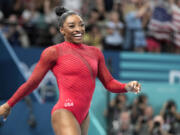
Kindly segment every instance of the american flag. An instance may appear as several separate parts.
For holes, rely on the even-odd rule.
[[[172,22],[173,28],[172,26],[174,35],[174,40],[173,40],[175,45],[180,46],[180,8],[178,6],[174,5],[172,7]]]
[[[156,6],[153,11],[152,15],[152,19],[151,17],[148,27],[148,35],[153,37],[159,40],[166,40],[170,41],[171,40],[172,26],[172,22],[171,24],[172,18],[171,12],[170,14],[167,9],[161,6]]]

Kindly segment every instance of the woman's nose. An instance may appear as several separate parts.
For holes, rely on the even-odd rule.
[[[77,26],[75,27],[75,31],[81,31],[81,27]]]

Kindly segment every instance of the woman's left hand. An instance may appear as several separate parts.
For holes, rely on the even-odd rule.
[[[125,87],[125,89],[129,92],[133,92],[137,94],[138,93],[141,91],[141,84],[137,81],[131,81],[127,83]]]

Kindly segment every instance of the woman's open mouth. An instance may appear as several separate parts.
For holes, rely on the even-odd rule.
[[[74,39],[79,39],[77,40],[82,39],[82,34],[80,33],[76,34],[75,34],[72,36],[76,38]]]

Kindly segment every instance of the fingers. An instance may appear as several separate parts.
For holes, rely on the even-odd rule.
[[[0,116],[3,116],[3,109],[1,105],[0,108]]]
[[[4,116],[4,114],[2,106],[0,106],[0,119],[2,118],[3,123],[4,121],[5,123],[6,119],[1,117],[5,117]]]
[[[10,113],[10,111],[11,109],[5,106],[7,105],[4,104],[0,106],[0,116],[4,117],[3,120],[4,123],[6,121],[8,116]]]
[[[136,81],[135,80],[134,86],[134,90],[137,94],[138,93],[141,91],[141,84]]]
[[[131,92],[135,92],[136,94],[140,92],[141,90],[141,84],[136,81],[132,81],[128,83],[128,87],[127,90]]]
[[[134,91],[137,95],[141,90],[141,87],[140,82],[139,84],[136,80],[134,86]]]
[[[5,113],[4,116],[3,121],[5,122],[6,121],[8,116],[10,112],[11,111],[9,111]]]

